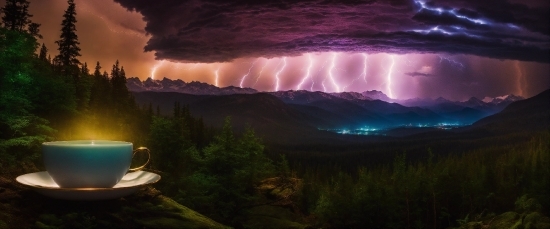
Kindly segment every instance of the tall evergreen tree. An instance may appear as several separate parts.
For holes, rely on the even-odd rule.
[[[30,24],[31,22],[29,18],[33,16],[28,13],[29,2],[26,0],[6,0],[6,4],[1,10],[4,15],[2,17],[2,22],[5,28],[22,32],[24,31],[26,26]]]
[[[114,64],[111,73],[111,78],[110,80],[112,88],[112,93],[113,99],[116,103],[121,104],[125,104],[129,98],[129,94],[128,90],[126,86],[126,79],[125,72],[123,67],[119,67],[119,61],[117,60],[115,66]]]
[[[28,8],[30,3],[26,0],[6,0],[6,3],[4,7],[0,8],[0,12],[3,13],[2,20],[3,26],[9,30],[22,32],[26,32],[36,38],[43,38],[39,33],[40,24],[34,23],[29,19],[34,15],[28,14]]]
[[[89,70],[86,62],[82,65],[81,72],[83,75],[89,75]]]
[[[93,75],[93,82],[91,90],[90,106],[93,112],[99,113],[100,112],[105,112],[108,108],[111,100],[110,96],[111,86],[109,81],[109,77],[107,73],[101,74],[101,66],[98,60]]]
[[[43,37],[39,32],[39,28],[41,24],[31,22],[28,26],[28,30],[27,32],[33,36],[33,37],[42,39]]]
[[[94,70],[94,73],[93,74],[95,78],[100,78],[102,76],[101,71],[100,71],[102,67],[100,65],[99,61],[97,61],[96,66]]]
[[[44,61],[48,61],[48,56],[47,58],[48,53],[47,55],[48,50],[44,43],[43,43],[41,47],[39,55],[39,59]]]
[[[77,66],[81,64],[77,57],[81,56],[80,51],[78,37],[76,33],[76,8],[74,0],[68,0],[69,5],[63,16],[62,26],[60,40],[56,41],[59,47],[59,54],[56,58],[56,62],[66,68],[65,69],[72,67]]]

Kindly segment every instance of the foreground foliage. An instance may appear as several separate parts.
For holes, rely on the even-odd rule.
[[[345,227],[360,228],[367,225],[377,228],[442,228],[477,221],[491,214],[498,214],[514,209],[518,212],[548,212],[550,204],[550,144],[550,132],[537,135],[529,142],[503,152],[494,151],[489,148],[467,153],[462,156],[452,156],[436,159],[432,154],[423,162],[410,163],[406,162],[406,154],[397,157],[392,165],[373,168],[361,168],[353,176],[347,173],[341,172],[327,179],[318,177],[311,171],[307,171],[304,177],[305,183],[310,185],[304,189],[303,207],[308,209],[319,218],[319,225],[328,225],[334,227]]]
[[[177,117],[171,119],[158,117],[154,119],[151,129],[150,147],[157,156],[155,167],[160,170],[166,172],[166,180],[162,189],[171,194],[179,202],[198,210],[207,213],[212,217],[222,220],[232,220],[244,208],[253,203],[257,196],[254,188],[261,180],[273,175],[273,166],[271,162],[263,153],[263,146],[252,130],[245,131],[238,139],[231,129],[230,118],[226,119],[222,132],[215,136],[211,142],[201,150],[197,150],[196,143],[185,136],[186,131],[181,131],[181,119]]]

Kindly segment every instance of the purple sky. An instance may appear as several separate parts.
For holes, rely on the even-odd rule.
[[[480,97],[513,94],[530,97],[550,87],[550,5],[549,1],[461,0],[424,1],[406,0],[361,1],[357,0],[265,1],[245,0],[241,1],[209,0],[180,1],[172,0],[114,0],[77,1],[77,28],[83,55],[82,60],[93,66],[98,59],[106,71],[118,58],[129,76],[180,79],[187,81],[201,81],[220,86],[242,86],[264,91],[300,89],[332,92],[337,91],[353,91],[380,90],[394,98],[435,97],[464,100],[472,96]],[[67,5],[65,0],[31,1],[31,11],[34,15],[33,20],[42,24],[43,41],[54,56],[57,50],[54,41],[58,39],[62,14]]]

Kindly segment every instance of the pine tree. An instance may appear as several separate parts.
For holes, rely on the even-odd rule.
[[[44,37],[38,32],[40,31],[39,28],[41,24],[35,23],[30,23],[28,26],[28,30],[27,32],[33,36],[33,37],[42,39]]]
[[[26,0],[6,0],[6,4],[2,9],[3,14],[2,20],[4,27],[10,30],[14,30],[22,32],[27,25],[31,23],[29,18],[33,16],[28,13],[29,2]]]
[[[40,24],[34,23],[29,19],[34,15],[28,13],[29,4],[30,4],[28,0],[6,0],[5,7],[0,8],[0,12],[3,13],[2,20],[3,26],[9,30],[23,32],[30,34],[36,38],[43,38],[39,33]]]
[[[104,71],[102,77],[103,79],[107,79],[107,82],[109,82],[109,75],[107,71]]]
[[[119,61],[117,60],[115,64],[113,66],[111,70],[111,82],[113,85],[113,83],[119,75],[120,69],[119,65]]]
[[[68,0],[69,5],[63,16],[62,26],[60,40],[56,41],[59,47],[59,54],[56,58],[56,62],[67,69],[69,67],[73,66],[77,66],[81,64],[77,57],[81,56],[80,51],[78,39],[76,32],[76,8],[74,0]]]
[[[101,75],[101,71],[100,71],[102,67],[100,65],[99,61],[97,61],[95,69],[93,74],[95,78],[99,78],[103,75]]]
[[[110,80],[112,88],[112,96],[113,100],[117,105],[117,106],[121,108],[126,107],[127,104],[128,106],[129,98],[129,92],[126,86],[126,79],[125,72],[123,67],[119,67],[119,61],[117,60],[115,66],[114,64],[111,73],[111,78]]]
[[[39,59],[44,61],[48,61],[48,59],[47,54],[48,50],[44,43],[43,43],[41,47],[39,55]]]
[[[90,106],[93,112],[98,113],[107,111],[111,100],[110,95],[110,91],[111,89],[107,72],[101,73],[101,66],[98,60],[93,75],[93,82],[91,90]]]
[[[89,75],[89,70],[87,66],[87,65],[86,61],[82,66],[81,71],[81,73],[85,75]]]

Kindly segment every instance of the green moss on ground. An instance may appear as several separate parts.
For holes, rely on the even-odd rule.
[[[200,214],[199,213],[179,204],[170,198],[163,196],[159,196],[149,203],[140,206],[143,208],[135,209],[136,212],[153,214],[151,215],[153,216],[135,220],[140,224],[146,227],[159,228],[230,228],[218,223],[211,219]]]

